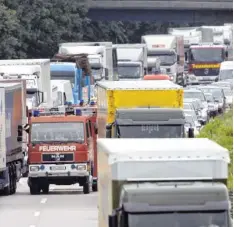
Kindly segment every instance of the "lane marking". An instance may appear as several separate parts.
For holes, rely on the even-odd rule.
[[[39,211],[35,211],[37,212],[34,212],[34,216],[36,217],[40,216],[40,212]]]
[[[43,204],[45,204],[47,202],[47,198],[42,198],[44,199],[41,199],[40,203]]]
[[[31,225],[28,227],[37,227],[35,225]]]

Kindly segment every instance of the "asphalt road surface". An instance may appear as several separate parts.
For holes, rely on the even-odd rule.
[[[26,177],[22,178],[18,184],[17,194],[9,196],[0,196],[0,226],[3,227],[68,227],[72,226],[77,227],[77,226],[88,227],[98,227],[97,194],[93,192],[87,195],[83,195],[82,188],[77,185],[67,186],[62,186],[50,185],[50,193],[47,195],[30,195]]]

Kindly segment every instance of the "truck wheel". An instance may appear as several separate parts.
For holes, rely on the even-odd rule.
[[[83,193],[85,194],[89,194],[90,192],[90,186],[89,177],[87,177],[86,180],[83,185]]]
[[[49,192],[49,184],[46,184],[42,186],[42,190],[43,194],[48,194]]]
[[[32,195],[36,195],[40,194],[40,189],[39,185],[36,181],[32,180],[31,182],[30,189],[30,194]]]
[[[13,163],[12,168],[12,189],[11,194],[15,194],[16,193],[17,185],[17,178],[16,167]]]
[[[92,185],[92,190],[93,192],[97,192],[98,191],[98,187],[97,183]]]
[[[28,171],[26,171],[26,172],[22,174],[22,177],[28,177]]]

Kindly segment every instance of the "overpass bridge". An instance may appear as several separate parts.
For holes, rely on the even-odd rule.
[[[233,19],[233,0],[153,0],[150,1],[146,0],[111,0],[107,1],[101,0],[88,0],[88,6],[89,8],[88,17],[94,20],[111,21],[156,21],[161,23],[168,22],[172,22],[180,24],[183,23],[191,23],[214,24],[232,23]]]

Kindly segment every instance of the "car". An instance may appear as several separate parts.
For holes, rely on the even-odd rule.
[[[193,116],[189,114],[185,114],[185,122],[186,120],[185,126],[185,130],[186,134],[188,134],[189,128],[193,128],[194,132],[195,137],[196,136],[199,135],[200,130],[201,128],[201,124],[197,123],[199,122],[196,123]]]
[[[230,82],[228,81],[217,81],[219,82],[212,83],[212,85],[220,87],[227,87],[231,89],[232,89],[232,86]]]
[[[193,110],[195,113],[198,118],[199,116],[200,111],[199,113],[200,109],[200,108],[199,104],[196,99],[191,99],[193,98],[190,99],[186,98],[188,99],[184,99],[184,103],[190,103],[191,104],[193,108],[190,109]],[[185,107],[184,109],[186,109]]]
[[[233,102],[233,93],[231,89],[227,87],[223,87],[222,89],[223,89],[226,100],[226,107],[228,108],[232,106]]]
[[[210,116],[213,117],[214,117],[218,115],[218,104],[219,103],[215,102],[215,99],[213,95],[211,94],[213,93],[204,93],[204,94],[206,97],[206,99],[208,103],[208,111]]]
[[[233,79],[233,61],[225,61],[221,63],[219,75],[218,77],[220,81],[228,79]]]
[[[200,111],[201,118],[201,122],[202,121],[204,122],[201,124],[205,124],[209,121],[208,108],[208,104],[207,102],[204,94],[203,91],[200,90],[196,88],[190,88],[192,89],[184,90],[184,96],[185,100],[187,98],[197,99],[201,101],[202,103]]]
[[[224,92],[222,87],[220,87],[212,85],[209,85],[205,86],[200,86],[196,89],[198,89],[204,92],[205,93],[212,93],[213,97],[214,95],[215,100],[218,104],[219,108],[218,109],[219,113],[223,113],[225,111],[226,105],[226,100]]]

